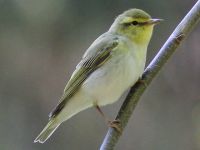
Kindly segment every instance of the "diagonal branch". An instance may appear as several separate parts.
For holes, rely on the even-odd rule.
[[[141,96],[147,87],[158,73],[170,57],[178,47],[186,36],[188,36],[190,32],[197,24],[200,19],[200,0],[197,1],[197,2],[184,18],[176,28],[155,57],[147,67],[144,72],[142,78],[143,82],[137,82],[131,89],[120,109],[116,118],[120,120],[121,121],[122,133],[131,116]],[[113,150],[115,146],[118,141],[121,134],[114,129],[109,127],[108,131],[100,148],[100,150]]]

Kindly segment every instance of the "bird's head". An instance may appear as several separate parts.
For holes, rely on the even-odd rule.
[[[137,42],[143,44],[147,43],[148,44],[151,37],[154,25],[158,24],[163,19],[152,19],[150,15],[142,10],[138,9],[130,9],[121,14],[117,17],[112,25],[109,30],[110,31],[121,35],[126,36],[132,40],[132,41]]]

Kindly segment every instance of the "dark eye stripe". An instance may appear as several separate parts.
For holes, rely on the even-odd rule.
[[[123,24],[126,26],[132,26],[130,25],[138,26],[136,25],[141,26],[148,24],[148,22],[144,22],[132,21],[133,22],[125,23]]]
[[[134,25],[135,26],[140,24],[140,23],[136,21],[131,21],[133,22],[125,23],[124,24],[125,26],[129,26]]]
[[[131,22],[127,23],[124,23],[124,27],[125,25],[126,27],[131,25]]]

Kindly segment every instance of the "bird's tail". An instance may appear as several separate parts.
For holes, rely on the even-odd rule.
[[[34,143],[39,142],[39,143],[43,143],[50,137],[60,124],[61,123],[57,123],[53,118],[52,121],[51,119],[42,131],[37,137],[34,141]]]

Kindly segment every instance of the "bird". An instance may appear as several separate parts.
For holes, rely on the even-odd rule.
[[[60,124],[69,119],[78,113],[88,108],[95,107],[105,119],[111,127],[120,130],[118,124],[120,120],[111,121],[107,119],[100,107],[116,102],[124,93],[140,79],[145,67],[147,48],[151,38],[154,26],[162,21],[162,19],[154,19],[146,12],[140,9],[134,8],[122,12],[124,13],[117,16],[110,28],[96,39],[85,52],[81,60],[76,67],[66,86],[58,104],[49,115],[49,120],[47,124],[41,132],[36,138],[34,142],[44,143],[53,133],[58,128]]]

